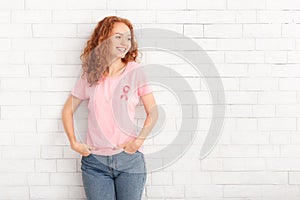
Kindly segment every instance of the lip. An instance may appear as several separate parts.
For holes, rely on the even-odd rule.
[[[118,46],[115,48],[124,48],[126,52],[127,48],[126,47]]]

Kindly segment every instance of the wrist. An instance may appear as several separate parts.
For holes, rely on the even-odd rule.
[[[140,146],[144,143],[145,139],[144,138],[140,138],[138,136],[135,140],[135,143],[139,146]]]
[[[78,141],[72,141],[71,140],[70,145],[72,149],[76,146],[77,142]]]

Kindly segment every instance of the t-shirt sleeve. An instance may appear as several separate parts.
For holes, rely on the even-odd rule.
[[[138,90],[138,96],[142,96],[147,94],[153,92],[151,85],[149,84],[147,76],[144,70],[140,68],[138,70],[138,87],[137,92]]]
[[[82,77],[80,76],[77,81],[71,92],[72,95],[82,100],[84,100],[89,98],[87,94],[87,89],[89,85],[89,83],[87,81],[86,76]]]

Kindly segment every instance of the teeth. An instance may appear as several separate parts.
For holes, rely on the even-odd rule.
[[[117,48],[118,50],[124,52],[125,52],[126,48],[118,47]]]

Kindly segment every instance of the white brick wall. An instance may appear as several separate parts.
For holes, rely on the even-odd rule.
[[[163,28],[172,30],[191,38],[205,50],[215,64],[224,85],[226,101],[226,116],[221,138],[209,156],[202,160],[199,159],[200,149],[210,124],[212,104],[209,92],[204,79],[190,78],[196,72],[181,58],[165,52],[150,52],[145,54],[143,61],[167,65],[183,76],[194,90],[198,103],[199,117],[195,113],[196,106],[183,101],[182,110],[190,121],[199,120],[196,140],[183,157],[173,164],[159,171],[149,173],[143,197],[144,200],[278,200],[286,199],[293,200],[300,199],[300,50],[300,1],[295,0],[112,0],[12,0],[0,2],[0,162],[0,200],[32,200],[36,199],[59,200],[86,199],[81,181],[80,156],[70,149],[61,121],[61,109],[77,77],[80,66],[80,56],[87,39],[98,21],[109,15],[116,15],[130,19],[136,28]],[[165,135],[159,135],[148,142],[146,148],[153,151],[167,145],[180,126],[180,117],[177,105],[168,103],[177,101],[168,91],[156,87],[155,96],[158,103],[164,106],[169,117],[165,125]],[[138,108],[137,118],[143,117],[142,109]],[[179,96],[190,95],[185,91],[178,91]],[[170,83],[177,85],[176,77]],[[143,120],[137,121],[141,125]],[[188,131],[190,127],[183,127]]]

